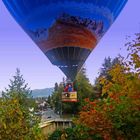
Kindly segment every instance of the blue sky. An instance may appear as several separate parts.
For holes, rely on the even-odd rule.
[[[61,82],[64,75],[57,66],[53,66],[50,62],[40,50],[28,36],[15,21],[9,13],[1,1],[0,2],[0,90],[3,90],[9,84],[9,80],[15,73],[16,67],[20,68],[21,72],[24,76],[24,78],[29,85],[32,89],[36,89],[49,87],[53,87],[55,82]],[[105,57],[111,56],[113,58],[119,54],[125,55],[126,54],[125,50],[123,46],[126,41],[125,39],[126,35],[132,35],[135,33],[140,31],[140,9],[139,11],[140,0],[129,0],[128,2],[117,19],[105,35],[86,61],[85,65],[87,69],[87,75],[91,82],[94,83],[94,80],[97,75]]]

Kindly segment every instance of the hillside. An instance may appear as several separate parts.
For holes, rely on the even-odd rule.
[[[36,89],[32,90],[32,95],[34,98],[39,97],[47,97],[52,94],[52,93],[54,90],[54,88],[46,88],[44,89]]]

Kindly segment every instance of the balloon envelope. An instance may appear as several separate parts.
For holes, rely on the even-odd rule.
[[[70,79],[74,80],[77,73],[80,69],[91,52],[108,29],[115,20],[124,6],[128,0],[2,0],[12,15],[24,30],[32,39],[39,47],[48,58],[51,62],[53,64],[59,67],[65,74]]]

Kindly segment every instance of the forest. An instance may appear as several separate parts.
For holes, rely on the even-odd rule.
[[[127,54],[128,54],[126,58],[119,56],[113,59],[109,57],[105,59],[100,71],[99,75],[96,79],[94,85],[91,85],[86,75],[86,70],[83,66],[77,77],[75,85],[78,93],[78,102],[74,103],[62,103],[62,109],[61,106],[61,93],[63,89],[63,85],[55,83],[55,91],[49,99],[51,106],[55,108],[56,112],[60,112],[65,115],[66,114],[72,114],[74,117],[74,121],[75,127],[66,129],[62,131],[58,130],[51,135],[50,139],[54,140],[61,137],[63,134],[63,139],[72,140],[94,140],[98,139],[109,140],[115,139],[113,140],[136,140],[140,139],[140,94],[140,34],[136,34],[134,39],[127,38],[127,43],[124,45],[127,49]]]

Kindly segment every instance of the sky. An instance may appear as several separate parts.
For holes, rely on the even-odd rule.
[[[21,28],[12,17],[7,10],[1,0],[0,1],[0,91],[7,87],[10,82],[9,81],[15,74],[16,68],[20,68],[22,74],[24,78],[31,88],[32,89],[39,89],[53,87],[56,82],[61,82],[63,77],[65,76],[60,69],[53,65],[51,63],[36,45],[29,37]],[[109,56],[112,58],[116,57],[119,54],[126,55],[124,44],[126,43],[126,39],[125,39],[127,35],[133,36],[135,33],[140,32],[140,11],[139,7],[140,3],[140,0],[128,0],[126,5],[116,20],[104,36],[96,47],[92,52],[86,61],[85,66],[87,70],[87,75],[93,85],[96,76],[97,77],[105,57]]]

